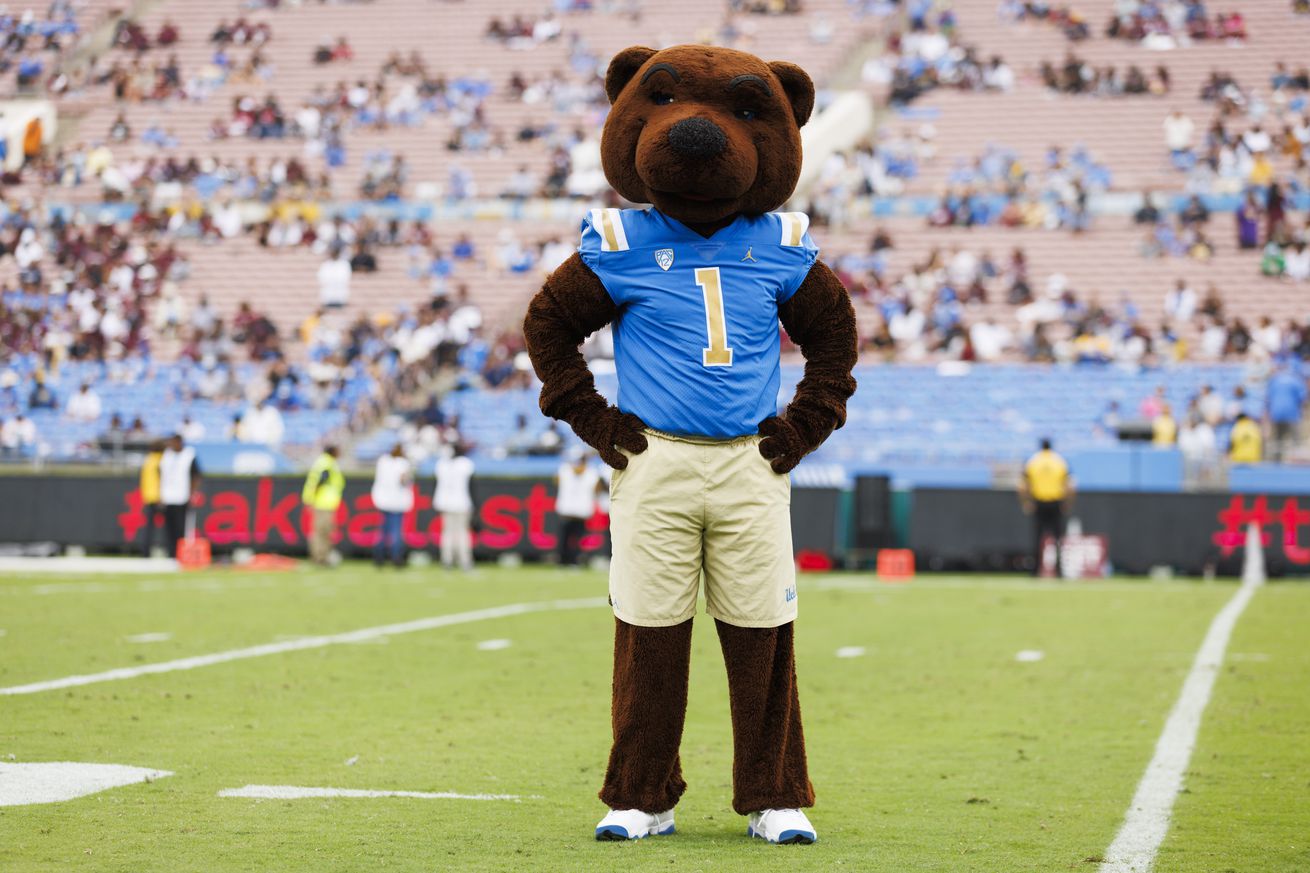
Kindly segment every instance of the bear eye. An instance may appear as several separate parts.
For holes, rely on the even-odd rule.
[[[656,105],[667,105],[675,101],[673,95],[666,92],[656,92],[651,95],[651,101]]]
[[[753,120],[758,116],[758,112],[756,110],[747,108],[740,108],[734,111],[734,115],[738,118],[744,120]]]

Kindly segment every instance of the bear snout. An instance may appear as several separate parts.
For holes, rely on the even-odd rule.
[[[707,159],[721,155],[727,146],[727,136],[719,126],[709,119],[698,117],[693,117],[678,121],[669,130],[667,136],[670,145],[676,153],[683,157],[695,159]]]

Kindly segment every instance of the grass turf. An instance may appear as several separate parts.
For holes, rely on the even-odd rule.
[[[607,755],[611,617],[604,608],[532,613],[393,637],[382,643],[335,646],[26,696],[0,697],[0,756],[21,761],[65,760],[129,764],[176,771],[172,777],[57,804],[0,808],[4,871],[123,870],[709,870],[1024,871],[1091,870],[1113,837],[1206,627],[1234,589],[1231,584],[1117,582],[1064,586],[1005,579],[922,579],[906,586],[879,586],[850,575],[803,578],[798,660],[820,842],[811,847],[773,847],[744,838],[744,821],[729,809],[731,745],[723,670],[710,622],[698,619],[683,763],[690,788],[678,809],[678,835],[631,844],[597,844],[590,829],[604,811],[595,797]],[[604,595],[602,576],[537,569],[485,569],[473,578],[434,570],[385,571],[355,566],[268,576],[222,573],[153,579],[73,578],[6,579],[0,588],[0,682],[3,686],[510,603]],[[1233,659],[1218,682],[1176,821],[1156,869],[1162,873],[1295,870],[1309,867],[1310,704],[1304,694],[1308,660],[1301,637],[1310,613],[1310,589],[1288,584],[1260,591],[1232,641]],[[525,795],[522,803],[402,799],[260,801],[217,797],[217,791],[250,783]],[[129,643],[127,636],[171,632],[167,642]],[[510,638],[510,648],[482,652],[477,642]],[[1037,663],[1015,661],[1023,648],[1046,653]],[[837,658],[838,647],[863,646],[863,657]]]

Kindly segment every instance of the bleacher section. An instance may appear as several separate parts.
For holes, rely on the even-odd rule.
[[[146,67],[176,53],[184,82],[212,61],[210,35],[221,21],[267,24],[273,37],[259,49],[268,78],[230,76],[204,100],[117,102],[106,84],[59,98],[61,146],[104,141],[120,112],[138,137],[149,127],[165,130],[178,144],[159,151],[138,141],[111,144],[116,167],[194,156],[265,168],[274,160],[301,159],[311,178],[330,172],[330,198],[295,197],[312,212],[423,221],[442,250],[467,233],[477,256],[456,263],[446,290],[465,284],[484,317],[484,338],[515,327],[551,263],[509,269],[498,253],[515,241],[530,251],[555,240],[568,249],[590,199],[511,201],[497,197],[520,165],[542,180],[553,158],[544,138],[519,141],[520,128],[580,129],[587,140],[573,154],[578,163],[593,159],[604,100],[524,103],[506,87],[514,73],[531,82],[559,74],[577,94],[593,94],[609,54],[626,45],[725,40],[768,58],[785,58],[806,67],[821,87],[835,84],[883,97],[854,78],[858,60],[877,53],[904,18],[860,14],[886,4],[806,0],[803,16],[726,15],[727,4],[685,0],[597,3],[591,12],[552,12],[575,4],[545,0],[376,0],[370,3],[284,4],[274,10],[226,0],[217,5],[171,0],[150,6],[140,23],[152,35],[166,19],[179,26],[179,43],[141,55]],[[856,201],[842,222],[812,229],[828,260],[867,252],[874,228],[886,228],[895,245],[881,254],[888,285],[938,251],[987,252],[1001,265],[1016,247],[1026,252],[1030,287],[1041,298],[1050,276],[1060,273],[1083,305],[1098,300],[1126,328],[1129,310],[1151,334],[1161,329],[1165,293],[1181,278],[1201,295],[1212,283],[1223,296],[1225,318],[1305,323],[1304,286],[1259,276],[1260,251],[1239,251],[1230,214],[1215,213],[1207,232],[1215,253],[1206,262],[1185,257],[1142,258],[1139,249],[1150,228],[1132,223],[1126,203],[1142,189],[1155,189],[1166,213],[1179,207],[1187,177],[1171,166],[1162,127],[1166,112],[1177,107],[1193,118],[1199,143],[1215,110],[1196,96],[1211,70],[1222,70],[1266,94],[1274,62],[1304,63],[1310,16],[1292,14],[1286,2],[1242,4],[1248,38],[1243,42],[1208,41],[1159,52],[1101,34],[1115,0],[1085,0],[1076,7],[1092,24],[1093,38],[1073,44],[1047,24],[1005,24],[989,1],[937,6],[954,10],[958,44],[975,47],[980,60],[999,54],[1017,73],[1017,88],[1005,94],[935,89],[901,110],[878,106],[883,133],[932,127],[936,156],[922,163],[900,200]],[[975,366],[953,377],[901,352],[901,367],[865,367],[849,424],[810,463],[1002,463],[1024,455],[1039,434],[1074,448],[1096,440],[1091,423],[1112,398],[1130,405],[1164,383],[1179,413],[1202,382],[1226,394],[1244,377],[1241,360],[1201,360],[1196,325],[1174,325],[1189,346],[1189,364],[1166,370],[1054,369],[1013,365]],[[1015,151],[1028,170],[1040,176],[1048,149],[1084,147],[1114,180],[1086,232],[927,226],[920,207],[946,189],[953,169],[993,143]],[[230,120],[236,99],[274,96],[288,117],[318,90],[375,83],[387,59],[417,52],[432,75],[490,91],[456,109],[439,100],[427,103],[406,123],[381,127],[356,116],[343,130],[344,164],[333,167],[299,138],[209,137],[216,119]],[[292,362],[306,355],[291,335],[318,306],[320,251],[262,247],[251,232],[223,240],[175,239],[191,270],[179,293],[193,304],[204,295],[225,319],[247,300],[279,326]],[[36,422],[55,456],[78,455],[114,412],[152,411],[151,430],[170,430],[188,407],[212,435],[225,430],[233,409],[171,403],[171,387],[190,366],[172,363],[182,342],[152,340],[151,350],[162,363],[140,373],[140,384],[115,383],[91,363],[65,367],[60,402],[83,377],[96,380],[105,403],[104,421],[78,426],[43,412]],[[414,311],[428,300],[433,286],[421,247],[385,246],[376,248],[377,272],[353,274],[350,303],[340,318]],[[1041,62],[1060,63],[1070,49],[1094,65],[1169,67],[1173,92],[1166,97],[1099,98],[1053,94],[1036,73]],[[487,396],[458,390],[444,402],[468,440],[490,456],[521,412],[542,427],[533,390],[518,388]],[[76,205],[90,222],[103,212],[101,184],[89,175],[80,186],[43,188],[29,176],[7,194],[42,207]],[[404,155],[409,175],[399,199],[360,204],[367,155]],[[331,411],[289,413],[286,443],[308,445],[344,425],[359,394],[346,393]],[[548,42],[496,41],[485,36],[489,21],[555,15],[561,36]],[[460,115],[481,114],[504,147],[458,152],[446,149]],[[1023,335],[1016,308],[993,290],[986,302],[962,308],[965,325],[989,318]],[[316,65],[315,48],[347,38],[354,59]],[[357,446],[360,461],[389,448],[396,433],[383,428]],[[877,300],[858,300],[862,339],[868,340],[879,318]],[[456,165],[468,171],[474,194],[454,198],[449,182]],[[13,257],[1,257],[0,284],[12,290],[19,272]],[[114,48],[98,65],[132,64],[133,53]],[[237,45],[226,51],[239,68],[255,49]],[[407,87],[402,77],[386,80],[387,100]],[[1308,179],[1291,199],[1305,206]],[[249,203],[249,215],[276,203]],[[946,356],[932,349],[927,364]]]
[[[160,436],[179,430],[185,416],[204,430],[204,442],[230,442],[234,420],[251,407],[247,398],[212,400],[194,396],[203,375],[199,367],[185,362],[152,364],[145,361],[105,365],[88,362],[71,362],[63,366],[57,376],[47,379],[47,386],[55,393],[55,409],[28,409],[27,414],[37,428],[38,446],[21,453],[23,457],[38,457],[55,460],[94,459],[102,454],[98,444],[112,416],[121,416],[125,430],[138,415],[149,422],[149,436]],[[324,409],[310,407],[307,379],[299,372],[302,388],[286,399],[282,417],[285,430],[280,448],[291,451],[310,449],[344,430],[352,409],[370,392],[371,380],[365,372],[354,371],[332,395]],[[67,402],[83,382],[91,384],[101,400],[102,414],[99,422],[72,421],[63,411]],[[235,365],[234,382],[245,390],[262,377],[262,370],[253,364]],[[19,362],[25,381],[32,378],[31,362]]]
[[[1147,188],[1176,189],[1180,187],[1180,174],[1171,168],[1162,125],[1168,112],[1178,107],[1193,119],[1198,143],[1214,115],[1214,106],[1198,99],[1203,83],[1212,71],[1229,71],[1244,88],[1255,88],[1267,98],[1275,61],[1302,63],[1310,36],[1310,22],[1284,2],[1210,3],[1211,7],[1239,9],[1246,21],[1248,37],[1245,42],[1203,41],[1166,51],[1153,51],[1136,43],[1107,38],[1102,33],[1116,6],[1114,0],[1084,0],[1070,5],[1091,23],[1093,37],[1073,44],[1055,27],[1038,23],[1007,24],[998,18],[996,2],[953,3],[961,43],[976,46],[982,60],[998,55],[1014,70],[1019,84],[1012,93],[962,93],[939,88],[913,102],[905,118],[888,122],[895,128],[930,121],[937,131],[938,159],[910,185],[910,190],[936,193],[957,158],[972,159],[989,142],[1014,148],[1028,167],[1042,167],[1045,153],[1052,145],[1083,145],[1114,171],[1117,187],[1135,192]],[[1060,65],[1070,50],[1096,67],[1137,65],[1149,71],[1162,64],[1170,71],[1172,89],[1170,95],[1109,98],[1057,96],[1046,91],[1037,75],[1042,61]]]
[[[1247,388],[1246,411],[1255,416],[1264,407],[1260,384],[1247,382],[1241,366],[1225,365],[1180,367],[1159,371],[1128,371],[1113,367],[1043,367],[1020,365],[958,367],[900,366],[860,366],[856,373],[859,388],[849,407],[848,422],[803,465],[837,464],[848,470],[894,470],[922,465],[986,466],[1020,460],[1032,452],[1038,439],[1050,436],[1065,452],[1114,445],[1117,435],[1097,426],[1110,404],[1117,403],[1123,420],[1139,419],[1138,406],[1161,386],[1175,411],[1186,410],[1189,400],[1206,384],[1227,399],[1240,384]],[[484,459],[504,456],[496,451],[508,441],[520,415],[527,417],[534,432],[546,429],[548,421],[538,410],[535,389],[488,392],[457,391],[446,397],[445,412],[459,417],[461,431]],[[399,434],[385,428],[357,446],[357,459],[369,462],[392,447]],[[802,374],[798,366],[783,367],[783,386],[794,386]],[[600,390],[613,400],[615,383],[611,373],[597,377]],[[779,400],[784,404],[792,387],[786,387]]]

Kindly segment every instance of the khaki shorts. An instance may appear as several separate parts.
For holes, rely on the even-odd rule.
[[[628,454],[629,466],[612,474],[610,522],[613,551],[610,573],[610,598],[615,616],[629,624],[655,627],[676,625],[694,617],[701,577],[705,579],[706,612],[717,619],[739,627],[776,627],[795,620],[797,613],[795,570],[791,541],[789,476],[776,474],[759,451],[759,435],[727,440],[690,439],[647,430],[649,449],[638,455]]]

